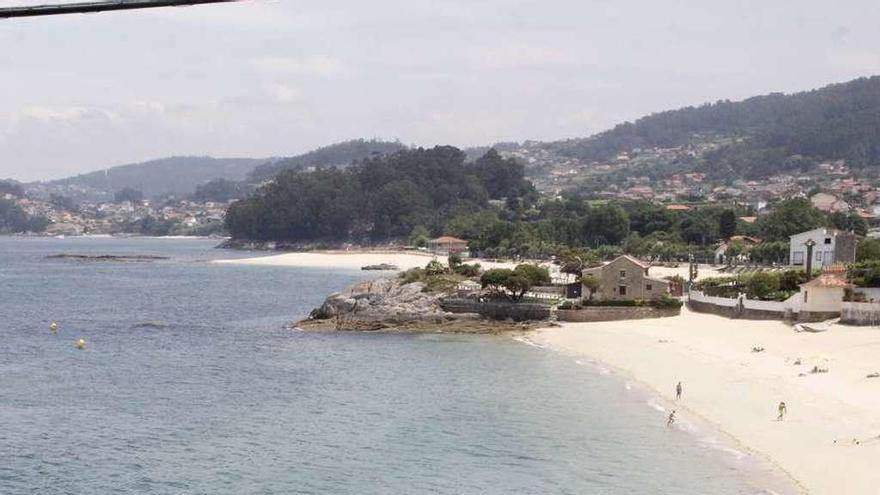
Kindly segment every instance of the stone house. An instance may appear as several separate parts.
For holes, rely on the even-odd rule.
[[[599,285],[593,296],[593,300],[624,300],[657,299],[669,292],[669,281],[650,277],[648,273],[650,266],[630,256],[623,255],[600,267],[585,269],[582,273],[582,277],[593,276],[599,280]],[[583,294],[588,296],[590,289],[584,286]]]
[[[810,240],[814,242],[812,268],[820,268],[837,263],[850,263],[855,261],[856,247],[856,236],[851,233],[823,227],[790,236],[790,247],[789,264],[793,266],[806,266],[807,248],[805,244]]]

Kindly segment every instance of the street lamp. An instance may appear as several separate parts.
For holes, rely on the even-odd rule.
[[[803,244],[807,247],[806,258],[806,263],[805,267],[806,271],[806,276],[807,280],[810,280],[812,275],[812,257],[813,249],[816,243],[813,239],[809,239]]]

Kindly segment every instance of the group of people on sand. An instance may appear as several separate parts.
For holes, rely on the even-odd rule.
[[[782,422],[787,412],[787,407],[784,401],[781,401],[778,405],[777,409],[778,413],[777,420]],[[683,389],[681,381],[678,381],[675,387],[675,400],[677,401],[681,400]],[[675,422],[675,417],[676,411],[673,409],[668,417],[667,423],[667,427],[671,427]]]

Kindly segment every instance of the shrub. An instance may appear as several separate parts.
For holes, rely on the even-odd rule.
[[[551,280],[548,269],[546,268],[531,264],[521,264],[516,266],[514,272],[517,276],[521,276],[529,281],[530,285],[534,286],[549,285]]]
[[[633,307],[639,305],[639,301],[635,300],[593,300],[585,299],[580,302],[584,306],[595,306],[608,307],[612,306],[617,307]]]
[[[438,275],[447,273],[447,267],[443,266],[437,259],[433,259],[425,266],[425,273],[430,276],[434,275]]]
[[[581,278],[581,282],[584,287],[589,290],[588,300],[592,300],[594,295],[596,291],[600,286],[600,280],[596,277],[592,275],[586,275]]]
[[[779,277],[771,273],[759,272],[751,275],[745,282],[745,287],[748,298],[765,300],[772,293],[779,290]]]
[[[799,285],[806,282],[807,280],[806,272],[802,270],[785,270],[787,271],[780,272],[778,276],[779,280],[779,290],[784,291],[799,291]]]
[[[663,294],[659,299],[651,301],[653,306],[659,308],[679,308],[683,305],[682,301],[667,294]]]
[[[425,284],[424,292],[447,292],[453,290],[465,278],[461,276],[453,274],[438,274],[440,275],[429,276],[424,279]]]
[[[401,273],[400,276],[403,280],[401,281],[405,284],[421,281],[425,278],[425,270],[421,268],[412,268]]]
[[[524,295],[531,287],[531,282],[527,277],[514,273],[505,280],[504,287],[510,294],[513,300],[517,301],[521,300]]]
[[[479,276],[481,271],[481,267],[479,263],[472,264],[461,264],[453,268],[455,273],[466,277],[474,277]]]
[[[872,260],[880,260],[880,239],[873,239],[869,238],[860,241],[857,246],[856,260],[860,262]]]
[[[513,273],[513,271],[509,269],[503,269],[498,268],[494,269],[491,269],[485,272],[481,275],[480,282],[483,289],[488,288],[496,292],[501,292],[505,282]]]
[[[456,253],[449,253],[447,260],[449,266],[454,272],[456,268],[462,264],[462,258],[460,254]]]

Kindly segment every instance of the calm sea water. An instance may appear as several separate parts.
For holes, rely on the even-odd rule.
[[[0,494],[106,494],[110,493],[191,494],[742,494],[761,493],[776,482],[750,460],[733,454],[694,433],[665,427],[665,414],[651,407],[648,395],[625,387],[623,381],[566,357],[502,337],[427,335],[304,333],[283,329],[286,322],[304,315],[328,293],[366,276],[354,271],[231,266],[206,263],[208,259],[243,255],[213,249],[214,241],[153,239],[48,239],[0,238]],[[150,254],[170,256],[168,261],[126,264],[44,259],[61,252],[93,254]],[[79,337],[88,341],[83,352],[73,346]],[[55,335],[47,327],[54,319],[62,328]],[[137,326],[146,321],[161,322],[159,327]]]

